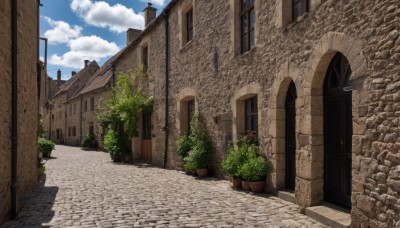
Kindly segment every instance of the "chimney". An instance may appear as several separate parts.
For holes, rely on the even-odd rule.
[[[57,74],[57,81],[60,82],[61,80],[61,71],[62,70],[58,69]]]
[[[76,73],[76,71],[72,71],[71,73],[71,77],[73,77]]]
[[[135,29],[131,28],[130,27],[127,31],[127,35],[126,46],[127,46],[134,40],[139,36],[142,31],[142,30]]]
[[[148,5],[144,10],[145,26],[146,28],[148,24],[156,18],[156,13],[157,9],[153,7],[152,8],[152,3],[148,3]]]
[[[89,65],[90,61],[88,60],[84,60],[84,68],[85,68]]]

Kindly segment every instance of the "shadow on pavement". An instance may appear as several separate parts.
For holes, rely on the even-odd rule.
[[[52,208],[55,201],[56,196],[58,192],[59,188],[54,186],[44,186],[45,176],[43,176],[38,184],[40,185],[38,191],[34,192],[27,197],[23,204],[22,208],[20,212],[17,216],[16,220],[6,222],[0,226],[0,228],[14,228],[27,227],[46,227],[45,223],[47,223],[51,221],[55,214]]]

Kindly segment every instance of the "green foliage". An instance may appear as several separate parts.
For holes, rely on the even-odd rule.
[[[93,134],[86,134],[83,138],[81,142],[81,146],[83,147],[90,148],[96,148],[97,146],[97,142]]]
[[[183,158],[184,168],[188,170],[194,171],[198,168],[207,168],[211,164],[212,158],[212,145],[207,132],[206,126],[202,118],[198,113],[192,118],[191,125],[191,131],[189,136],[184,136],[179,139],[177,143],[177,154]]]
[[[44,138],[47,131],[46,131],[43,121],[42,117],[41,119],[40,117],[38,129],[38,134],[39,138]]]
[[[233,177],[242,177],[240,171],[241,168],[244,163],[251,158],[257,156],[258,151],[258,147],[257,147],[253,145],[242,144],[236,149],[232,146],[229,147],[228,154],[225,160],[222,161],[222,168],[223,172]]]
[[[122,155],[127,154],[129,150],[128,147],[129,142],[126,135],[117,133],[113,130],[109,130],[106,135],[104,141],[104,147],[106,151],[112,154],[118,155]]]
[[[38,174],[44,174],[46,170],[43,160],[40,158],[38,158],[37,165]]]
[[[51,141],[44,138],[39,138],[38,143],[38,147],[40,152],[42,153],[43,157],[50,157],[52,150],[54,150],[55,146],[55,144]]]
[[[176,143],[177,147],[177,151],[176,151],[179,157],[183,158],[182,159],[186,158],[189,154],[189,151],[192,150],[192,144],[193,144],[190,137],[186,135],[185,135],[181,137],[180,137]]]
[[[272,169],[272,165],[270,161],[265,159],[261,157],[253,157],[249,159],[248,159],[242,166],[240,170],[240,174],[243,179],[254,182],[255,181],[262,181],[271,170]]]
[[[154,101],[153,96],[147,96],[139,87],[139,83],[144,79],[145,75],[143,65],[134,70],[131,74],[118,73],[115,87],[112,88],[110,98],[104,101],[106,108],[105,110],[99,110],[98,115],[99,125],[102,132],[105,129],[110,129],[117,130],[121,123],[125,124],[123,128],[126,134],[131,137],[136,135],[137,129],[137,125],[139,114],[142,112],[151,113]]]

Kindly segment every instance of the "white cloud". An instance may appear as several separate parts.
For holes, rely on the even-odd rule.
[[[55,21],[48,17],[44,17],[45,19],[49,24],[52,28],[53,29],[48,30],[44,33],[44,37],[48,38],[49,45],[50,44],[55,44],[68,43],[68,41],[74,38],[81,36],[81,33],[82,27],[76,25],[72,26],[67,23],[68,22],[60,21]]]
[[[99,61],[103,58],[109,57],[117,53],[119,49],[115,42],[109,42],[97,36],[91,35],[93,36],[83,36],[69,41],[67,45],[69,46],[70,50],[61,56],[57,55],[52,55],[49,59],[49,63],[55,65],[61,66],[74,69],[79,69],[83,68],[85,59]]]
[[[126,32],[128,28],[143,29],[144,25],[144,19],[143,15],[139,13],[135,13],[132,9],[120,4],[116,4],[111,7],[106,1],[99,1],[93,2],[90,0],[71,0],[70,6],[72,10],[85,20],[85,22],[91,25],[102,28],[107,28],[111,31],[118,33],[122,33]],[[163,2],[163,0],[157,0],[157,2]]]
[[[159,6],[164,6],[165,2],[165,0],[150,0],[151,3],[152,3]],[[149,0],[142,0],[140,1],[148,3],[149,1]]]

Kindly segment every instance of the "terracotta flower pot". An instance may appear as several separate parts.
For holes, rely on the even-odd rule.
[[[245,190],[250,190],[250,186],[248,181],[242,180],[242,189]]]
[[[257,182],[249,182],[250,187],[252,191],[252,192],[259,193],[264,192],[265,182],[266,181],[259,181]]]
[[[195,170],[197,171],[198,178],[199,177],[206,177],[207,175],[207,168],[203,168]]]
[[[242,182],[240,178],[234,178],[232,179],[233,187],[239,189],[242,187]]]

